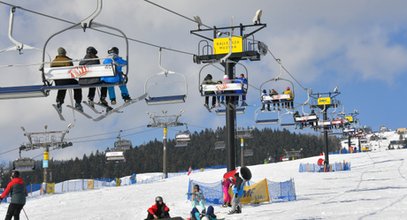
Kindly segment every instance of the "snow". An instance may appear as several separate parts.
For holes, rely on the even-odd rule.
[[[298,173],[299,163],[315,163],[319,157],[314,157],[291,161],[269,164],[250,166],[254,182],[266,178],[272,181],[284,181],[294,177],[297,196],[297,201],[276,203],[264,203],[256,205],[244,205],[242,214],[226,215],[229,209],[215,206],[215,212],[218,216],[233,220],[234,219],[405,219],[407,212],[407,164],[403,162],[407,155],[407,149],[399,150],[337,155],[330,155],[330,162],[340,162],[344,160],[352,164],[351,171],[324,173]],[[117,187],[110,187],[94,190],[67,193],[34,197],[30,198],[24,208],[30,220],[41,219],[57,219],[61,220],[70,219],[144,219],[147,213],[146,211],[153,203],[155,196],[162,195],[166,204],[171,208],[170,215],[188,217],[192,206],[186,199],[186,193],[189,178],[199,181],[209,183],[219,181],[226,169],[215,169],[217,170],[196,171],[189,176],[185,175],[174,176],[165,180],[159,180],[152,183],[139,184]],[[161,175],[158,173],[140,174],[137,178],[146,179]],[[0,207],[0,218],[4,218],[8,204],[2,203]],[[20,219],[25,219],[23,212]]]

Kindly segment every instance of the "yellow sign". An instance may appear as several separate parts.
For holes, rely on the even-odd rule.
[[[55,183],[47,183],[46,186],[46,192],[47,194],[51,194],[55,193]]]
[[[49,154],[46,150],[43,155],[44,160],[48,160],[49,158]]]
[[[331,103],[331,98],[329,97],[320,97],[322,98],[318,98],[318,105],[330,105]]]
[[[267,179],[263,180],[250,186],[245,186],[244,189],[244,194],[242,198],[241,199],[241,203],[243,204],[256,203],[265,202],[269,202],[270,200],[268,188]]]
[[[350,123],[354,122],[353,121],[353,116],[345,116],[345,119]]]
[[[88,180],[87,183],[87,189],[94,189],[94,180],[92,179],[90,180]]]
[[[232,53],[236,53],[243,52],[243,38],[240,36],[232,36],[231,40],[229,37],[225,38],[215,38],[213,42],[214,54],[226,54],[230,52],[230,39],[232,42],[232,47],[231,45]]]

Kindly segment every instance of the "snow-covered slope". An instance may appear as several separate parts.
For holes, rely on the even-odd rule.
[[[404,160],[407,156],[407,150],[395,150],[393,151],[384,151],[330,156],[330,162],[348,161],[352,162],[352,170],[346,172],[324,173],[298,173],[299,163],[315,163],[319,157],[309,158],[293,161],[262,165],[250,166],[254,181],[267,178],[273,181],[283,181],[294,177],[298,201],[278,203],[265,203],[257,205],[247,205],[243,207],[243,213],[235,215],[225,215],[229,210],[215,205],[215,213],[228,219],[405,219],[407,212],[407,164]],[[170,215],[188,217],[191,207],[185,195],[189,178],[204,182],[212,182],[219,181],[226,169],[220,169],[194,173],[190,176],[183,175],[148,184],[141,184],[119,187],[113,187],[96,190],[43,196],[29,199],[24,209],[31,220],[99,219],[145,219],[147,208],[153,203],[155,196],[161,195],[171,210]],[[3,203],[0,207],[0,219],[4,217],[8,205]],[[23,212],[20,219],[25,219]]]

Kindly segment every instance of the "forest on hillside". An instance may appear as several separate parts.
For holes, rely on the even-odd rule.
[[[52,182],[60,182],[71,179],[86,178],[112,178],[130,175],[134,173],[157,172],[162,172],[163,166],[163,144],[161,140],[156,139],[144,144],[132,147],[124,153],[126,160],[125,162],[119,162],[107,161],[104,152],[97,151],[89,155],[85,155],[81,158],[77,158],[63,161],[53,160],[49,160],[48,179]],[[245,140],[245,149],[253,149],[253,156],[244,157],[244,165],[250,165],[273,162],[279,162],[284,155],[285,157],[285,151],[301,150],[301,157],[307,157],[319,155],[323,150],[324,140],[322,135],[318,136],[314,135],[293,133],[286,130],[275,130],[267,128],[261,130],[255,129],[252,132],[253,138]],[[170,139],[167,144],[168,172],[173,172],[186,171],[190,167],[196,169],[214,166],[226,166],[226,149],[215,150],[215,141],[220,141],[225,139],[225,128],[217,128],[216,130],[208,129],[197,132],[191,133],[191,141],[187,147],[175,147],[175,140]],[[25,181],[33,183],[40,183],[43,179],[42,161],[37,161],[37,169],[33,172],[23,174]],[[236,139],[236,167],[241,164],[240,140]],[[338,150],[340,146],[339,140],[334,137],[330,137],[330,151]],[[6,181],[2,181],[2,187],[6,183],[9,178],[1,178]]]

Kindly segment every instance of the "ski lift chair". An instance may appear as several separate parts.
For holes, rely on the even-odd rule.
[[[215,112],[217,115],[221,116],[226,115],[226,109],[224,108],[220,109],[216,109]],[[236,114],[244,114],[245,112],[245,107],[236,107]]]
[[[35,170],[35,160],[34,160],[30,158],[19,158],[13,162],[13,170],[16,170],[20,172],[30,172]]]
[[[107,161],[125,161],[124,152],[122,151],[117,151],[113,150],[113,151],[106,152],[105,156],[106,156]]]
[[[279,112],[277,111],[268,111],[262,112],[260,108],[258,108],[255,112],[255,123],[258,124],[274,124],[274,125],[279,123]],[[269,117],[265,118],[261,117],[261,115],[265,115],[267,114],[271,114],[277,117]],[[276,114],[278,115],[275,115]]]
[[[189,143],[191,139],[191,135],[189,131],[187,131],[181,132],[181,131],[177,133],[175,137],[176,143],[175,147],[184,147],[188,146]]]
[[[128,79],[127,77],[129,69],[129,45],[127,36],[124,32],[117,28],[92,21],[98,16],[102,9],[102,0],[98,0],[96,9],[90,16],[83,20],[51,35],[46,41],[43,47],[43,53],[42,60],[43,66],[41,67],[42,77],[44,85],[48,86],[47,89],[76,89],[88,87],[108,87],[118,85],[126,84]],[[85,31],[88,27],[97,30],[104,28],[118,32],[125,42],[125,59],[127,62],[127,66],[124,73],[120,73],[122,78],[123,79],[116,83],[106,83],[102,82],[89,85],[76,84],[68,85],[56,85],[52,86],[52,81],[59,80],[68,79],[95,78],[116,76],[115,68],[113,64],[84,65],[80,66],[56,67],[45,67],[45,56],[48,44],[54,37],[69,30],[78,28],[81,28]]]
[[[160,48],[159,51],[159,66],[162,71],[156,74],[148,79],[147,80],[145,84],[144,89],[145,94],[148,94],[148,97],[145,98],[146,103],[149,105],[172,104],[180,103],[184,103],[187,95],[187,82],[186,77],[182,74],[171,71],[164,68],[161,64],[161,54],[162,48]],[[181,78],[184,86],[183,87],[183,91],[179,91],[178,90],[176,94],[164,95],[159,95],[151,96],[151,92],[153,85],[159,84],[163,82],[164,80],[168,80],[169,77],[177,77],[177,76]],[[160,79],[156,81],[155,80],[155,84],[150,82],[154,80],[152,79]],[[156,85],[155,88],[159,88]],[[162,85],[161,88],[163,87]]]
[[[210,65],[214,65],[210,63],[209,63],[205,65],[200,69],[199,76],[198,87],[201,94],[201,96],[237,96],[246,95],[248,90],[248,83],[241,82],[243,81],[239,79],[223,79],[223,75],[217,80],[212,84],[203,84],[204,78],[202,77],[202,73],[204,69]],[[243,67],[245,73],[244,73],[247,80],[249,79],[249,76],[247,68],[242,64],[240,63],[235,63]],[[217,81],[222,81],[222,84],[218,84]],[[228,60],[227,62],[233,62],[229,60]]]
[[[215,150],[222,150],[226,148],[226,145],[224,141],[216,141],[214,145]]]
[[[49,91],[42,85],[32,85],[28,86],[22,86],[4,87],[0,87],[0,100],[7,99],[29,98],[40,97],[45,97],[49,95]],[[7,52],[17,51],[22,54],[23,49],[28,50],[34,50],[43,51],[39,49],[20,42],[16,40],[13,36],[14,14],[17,8],[15,7],[11,7],[10,10],[9,22],[8,37],[9,39],[14,45],[10,47],[0,50],[0,53]],[[14,66],[12,65],[6,65],[9,66]],[[50,58],[48,54],[49,60]]]

